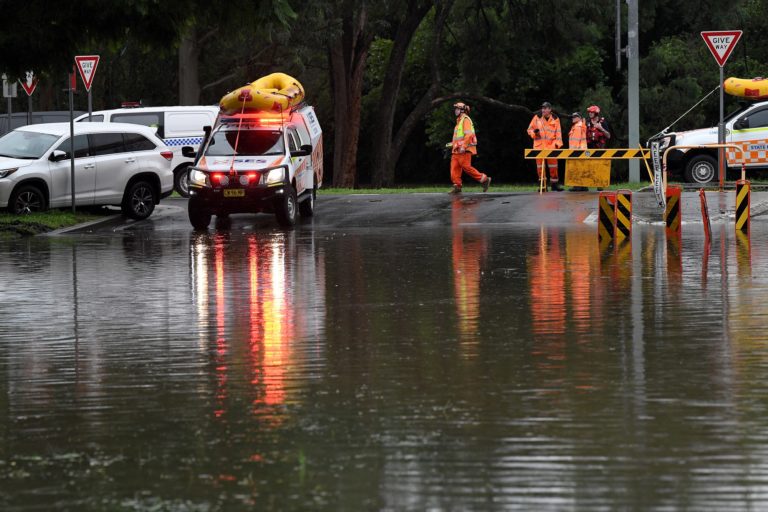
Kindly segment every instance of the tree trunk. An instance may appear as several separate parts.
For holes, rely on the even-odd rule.
[[[408,49],[414,34],[431,7],[431,3],[416,1],[409,2],[406,17],[398,27],[388,61],[374,126],[373,145],[373,164],[372,181],[374,187],[391,186],[394,182],[394,169],[395,163],[391,158],[393,123]]]
[[[179,83],[179,105],[198,105],[200,97],[199,70],[198,65],[200,53],[200,47],[198,42],[196,26],[192,25],[182,34],[178,53],[179,73],[178,71]]]
[[[354,188],[357,181],[357,155],[360,127],[361,105],[364,68],[373,36],[366,30],[367,12],[364,2],[358,12],[350,12],[344,16],[341,34],[329,44],[329,62],[331,70],[331,81],[334,104],[334,145],[333,168],[333,186],[340,188]]]

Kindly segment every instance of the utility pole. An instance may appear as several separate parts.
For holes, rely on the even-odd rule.
[[[628,110],[629,148],[636,148],[640,147],[639,134],[639,63],[638,0],[627,0],[628,8],[628,46],[627,50],[628,64]],[[640,162],[636,159],[631,159],[629,163],[629,182],[636,183],[640,181]]]

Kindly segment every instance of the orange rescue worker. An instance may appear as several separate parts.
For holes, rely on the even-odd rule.
[[[587,128],[583,120],[582,116],[578,111],[571,114],[572,125],[569,134],[569,149],[587,149]]]
[[[548,101],[541,104],[541,109],[532,119],[527,130],[528,134],[533,140],[533,149],[559,149],[563,146],[560,122],[558,116],[552,112],[552,106]],[[556,159],[546,159],[546,165],[548,169],[551,186],[552,191],[562,191],[558,178],[558,164]],[[542,165],[543,159],[537,159],[536,162],[539,179],[542,182]]]
[[[483,192],[487,191],[492,179],[471,166],[471,156],[477,154],[477,140],[473,123],[468,114],[471,108],[463,102],[454,104],[454,113],[457,118],[451,145],[451,179],[453,186],[449,193],[454,194],[462,193],[462,171],[482,184]]]

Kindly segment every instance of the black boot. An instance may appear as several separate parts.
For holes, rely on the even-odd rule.
[[[556,180],[552,180],[551,183],[551,190],[554,191],[563,191],[563,188],[560,186],[558,181]]]

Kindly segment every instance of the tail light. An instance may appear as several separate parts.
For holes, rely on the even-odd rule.
[[[173,159],[173,152],[171,151],[161,151],[160,154],[163,157],[167,160],[170,161]]]

